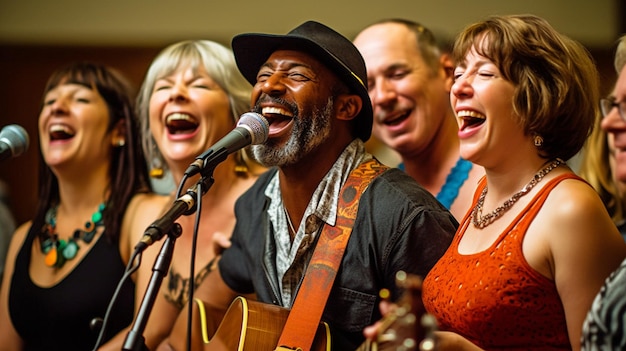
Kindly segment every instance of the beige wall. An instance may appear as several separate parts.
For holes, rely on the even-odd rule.
[[[617,9],[620,0],[399,0],[372,1],[368,0],[264,0],[106,0],[102,1],[86,0],[0,0],[0,42],[22,43],[124,45],[160,45],[180,39],[203,38],[227,42],[237,33],[255,31],[281,33],[308,19],[318,20],[351,37],[361,28],[371,22],[384,17],[404,17],[418,21],[438,31],[453,34],[469,23],[490,14],[523,13],[533,13],[547,19],[559,30],[591,46],[609,46],[616,38],[619,28],[620,13]]]

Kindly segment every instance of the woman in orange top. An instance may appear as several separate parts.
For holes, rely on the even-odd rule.
[[[427,311],[436,317],[442,331],[438,332],[439,350],[514,349],[540,349],[544,350],[579,349],[582,324],[593,299],[605,279],[626,255],[626,246],[594,189],[575,175],[564,161],[579,151],[587,138],[598,113],[598,74],[588,52],[578,43],[558,33],[543,19],[529,15],[517,16],[496,16],[470,26],[460,33],[454,45],[455,71],[451,102],[458,118],[461,156],[485,168],[486,174],[479,184],[472,205],[462,222],[450,248],[424,280],[423,297]]]

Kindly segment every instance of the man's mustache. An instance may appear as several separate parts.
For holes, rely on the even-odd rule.
[[[261,104],[265,103],[269,103],[284,106],[294,117],[298,117],[298,108],[296,104],[290,101],[288,101],[282,98],[271,97],[270,95],[262,94],[253,107],[252,111],[257,113],[262,114]]]

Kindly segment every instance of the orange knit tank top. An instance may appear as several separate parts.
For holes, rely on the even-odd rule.
[[[522,251],[522,243],[527,230],[552,189],[564,179],[582,179],[573,174],[564,174],[547,183],[534,198],[489,248],[476,254],[462,255],[458,253],[458,245],[471,221],[470,212],[465,216],[450,247],[426,277],[423,284],[423,298],[426,310],[437,318],[441,330],[456,332],[485,350],[571,350],[563,307],[553,281],[540,274],[527,263]],[[486,185],[484,177],[480,182],[474,197],[473,205],[477,203],[478,196]]]

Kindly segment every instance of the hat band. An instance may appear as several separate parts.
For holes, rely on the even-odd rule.
[[[367,89],[364,83],[354,72],[350,71],[350,73],[353,77],[357,79],[362,86]]]

